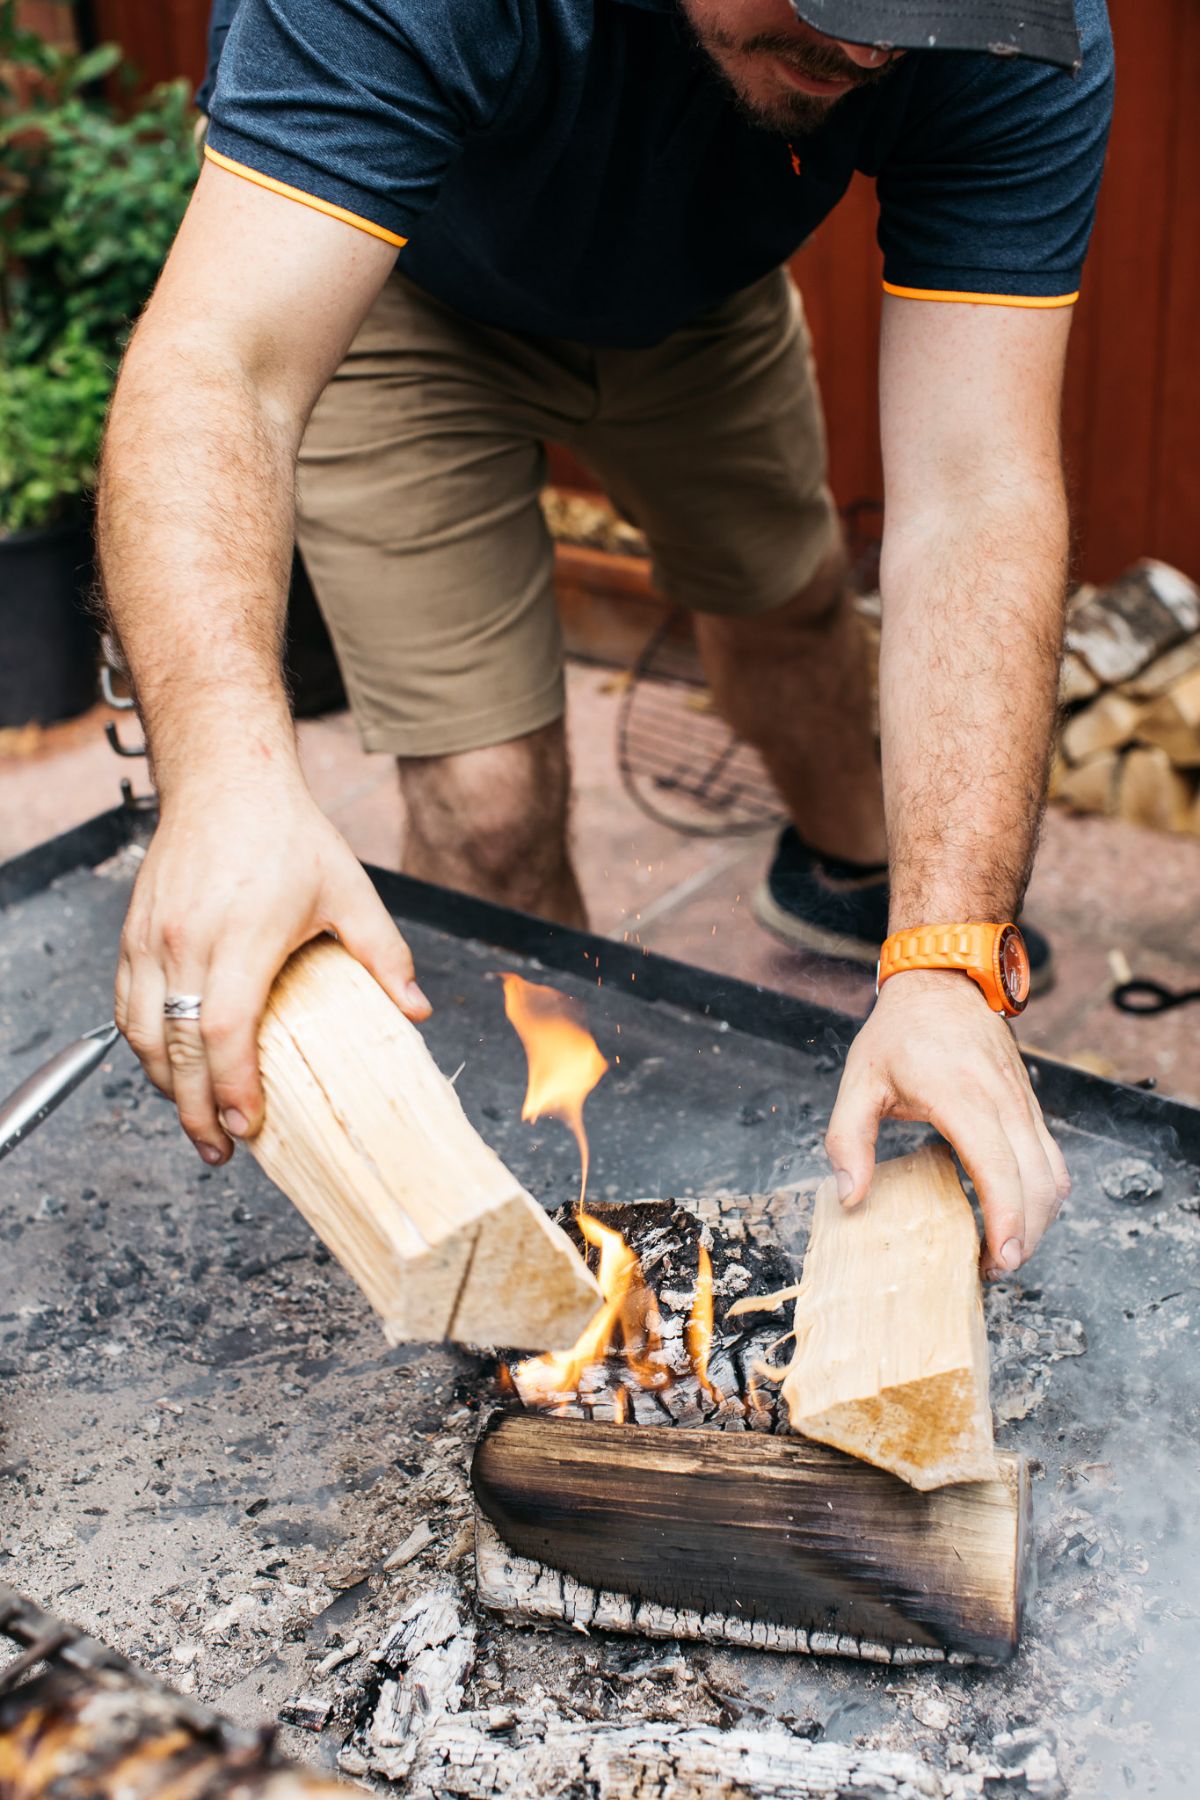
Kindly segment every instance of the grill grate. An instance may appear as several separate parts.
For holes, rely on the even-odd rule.
[[[617,760],[624,788],[647,816],[689,836],[712,837],[746,834],[785,823],[786,811],[758,752],[738,737],[717,712],[708,689],[688,610],[679,606],[657,627],[630,672],[617,721]],[[874,501],[858,501],[843,512],[851,591],[861,595],[877,585],[882,508]]]

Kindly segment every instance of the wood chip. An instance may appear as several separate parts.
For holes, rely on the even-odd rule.
[[[406,1566],[414,1560],[435,1541],[435,1535],[427,1521],[422,1519],[418,1524],[395,1550],[387,1557],[382,1566],[385,1572],[392,1572]]]

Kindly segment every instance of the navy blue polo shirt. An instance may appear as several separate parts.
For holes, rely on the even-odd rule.
[[[670,0],[240,0],[216,0],[213,37],[218,44],[236,5],[215,78],[200,93],[212,116],[206,153],[218,164],[304,204],[335,214],[397,247],[406,274],[445,302],[488,325],[602,345],[647,347],[781,264],[820,226],[859,170],[876,179],[886,288],[898,294],[1037,306],[1068,305],[1077,294],[1103,162],[1112,98],[1112,46],[1104,0],[1076,0],[1083,63],[1076,75],[1022,59],[935,50],[908,53],[877,83],[841,99],[813,135],[793,143],[745,117]]]

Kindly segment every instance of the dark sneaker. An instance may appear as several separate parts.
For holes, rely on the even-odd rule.
[[[781,832],[772,866],[753,899],[753,910],[760,923],[790,944],[874,969],[887,931],[889,896],[886,865],[865,867],[825,857],[808,847],[790,825]],[[1046,937],[1025,923],[1021,926],[1030,956],[1031,994],[1047,991],[1054,981],[1053,953]]]

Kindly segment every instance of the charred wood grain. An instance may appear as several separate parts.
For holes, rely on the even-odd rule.
[[[591,1800],[771,1800],[940,1800],[946,1791],[940,1777],[909,1753],[809,1742],[778,1728],[722,1730],[649,1721],[623,1726],[584,1724],[568,1721],[507,1720],[500,1713],[447,1716],[425,1735],[408,1784],[411,1795],[468,1800],[509,1800],[512,1795],[544,1800],[586,1795]]]
[[[196,1709],[167,1691],[153,1688],[126,1670],[96,1669],[86,1674],[55,1668],[15,1689],[0,1701],[0,1800],[346,1800],[346,1785],[279,1760],[270,1749],[269,1734],[245,1741],[216,1727],[207,1730],[196,1723]]]
[[[862,1643],[1004,1661],[1018,1646],[1027,1565],[1029,1481],[1022,1459],[1002,1455],[999,1479],[921,1492],[886,1472],[802,1438],[607,1424],[503,1413],[491,1421],[476,1449],[471,1477],[478,1507],[508,1549],[589,1589],[627,1601],[621,1617],[593,1622],[636,1631],[639,1605],[663,1608],[688,1621],[709,1616],[798,1633],[794,1647],[863,1655]]]

